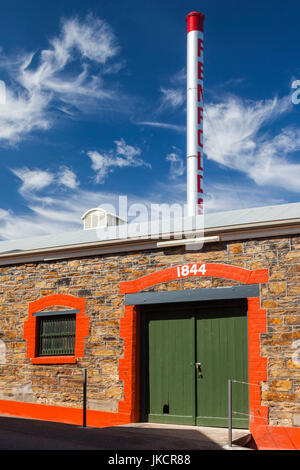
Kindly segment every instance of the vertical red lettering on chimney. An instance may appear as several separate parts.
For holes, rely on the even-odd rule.
[[[200,38],[198,38],[198,57],[201,57],[202,51],[204,50],[203,47],[203,40]]]
[[[203,88],[201,84],[198,84],[197,87],[197,94],[198,102],[203,102]]]
[[[197,177],[197,187],[198,193],[203,193],[203,189],[201,187],[201,181],[203,177],[202,175],[198,174]]]
[[[201,154],[201,152],[198,152],[197,159],[197,164],[198,162],[197,168],[198,170],[203,171],[202,161],[203,157]]]
[[[198,212],[197,210],[198,215],[201,215],[203,212],[203,208],[202,203],[203,205],[203,200],[202,198],[198,198]]]
[[[201,125],[201,121],[203,120],[203,116],[202,112],[203,114],[203,109],[202,107],[198,107],[198,124]]]
[[[199,61],[198,64],[198,79],[202,81],[203,81],[203,63]]]
[[[203,132],[203,130],[202,129],[198,129],[198,144],[202,149],[203,147],[203,145],[201,139]]]

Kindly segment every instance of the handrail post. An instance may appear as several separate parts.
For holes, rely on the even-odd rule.
[[[230,378],[228,381],[228,446],[231,447],[232,447],[232,381]]]
[[[86,397],[87,379],[87,372],[85,367],[83,370],[83,427],[86,427]]]

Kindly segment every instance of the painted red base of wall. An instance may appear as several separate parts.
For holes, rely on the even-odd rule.
[[[83,421],[83,413],[82,409],[67,407],[50,406],[48,405],[12,401],[0,400],[0,414],[18,417],[35,419],[63,423],[77,425],[82,425]],[[125,413],[117,413],[91,410],[87,410],[86,421],[87,426],[100,428],[132,423],[132,415]]]
[[[300,450],[300,428],[282,427],[273,427],[266,425],[256,425],[254,429],[251,430],[251,425],[250,427],[250,431],[257,446],[259,450]]]
[[[82,425],[83,421],[83,414],[82,409],[65,407],[61,407],[20,402],[0,400],[0,414],[18,417],[42,420],[77,425]],[[261,425],[256,425],[253,431],[251,431],[256,444],[259,450],[295,450],[300,449],[300,428],[295,428],[273,427]],[[91,427],[100,428],[128,424],[134,422],[132,414],[124,413],[115,413],[99,411],[87,410],[86,425]]]

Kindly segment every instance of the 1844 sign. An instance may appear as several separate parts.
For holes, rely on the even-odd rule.
[[[206,265],[204,264],[196,264],[196,263],[192,265],[186,265],[178,266],[177,269],[177,276],[178,278],[183,277],[194,275],[199,275],[199,273],[203,275],[205,275],[206,271]]]

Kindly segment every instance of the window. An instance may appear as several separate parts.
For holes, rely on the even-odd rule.
[[[43,317],[39,317],[38,336],[38,356],[53,356],[74,355],[75,349],[75,337],[76,315],[59,315]]]
[[[24,323],[24,338],[27,342],[26,353],[26,357],[30,359],[32,364],[65,364],[76,363],[79,358],[84,357],[84,348],[85,338],[89,336],[89,318],[85,313],[85,298],[80,298],[65,294],[56,294],[40,298],[40,299],[29,303],[28,314],[28,319]]]

